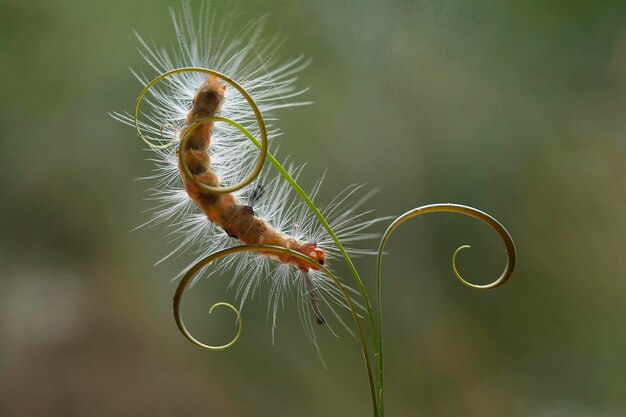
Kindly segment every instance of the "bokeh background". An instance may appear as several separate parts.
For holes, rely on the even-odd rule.
[[[496,292],[476,293],[458,284],[450,270],[450,253],[463,242],[473,246],[458,259],[465,276],[483,284],[500,274],[505,258],[498,239],[479,222],[446,214],[427,216],[403,226],[389,243],[384,274],[388,416],[626,416],[626,193],[626,3],[620,1],[510,0],[337,1],[251,0],[239,3],[241,19],[227,24],[235,26],[269,13],[269,32],[284,35],[283,58],[304,54],[313,60],[298,81],[315,105],[281,113],[281,151],[299,162],[309,161],[303,182],[310,185],[328,167],[322,202],[353,182],[382,188],[366,205],[380,215],[395,214],[432,202],[459,202],[487,211],[504,223],[517,241],[519,267],[512,280]],[[113,120],[107,112],[130,110],[140,89],[127,67],[143,68],[132,29],[164,46],[174,40],[167,8],[176,1],[3,0],[0,6],[2,188],[0,214],[0,416],[370,416],[367,384],[356,339],[319,334],[326,369],[303,331],[292,301],[284,307],[274,345],[266,321],[266,290],[245,307],[243,339],[229,352],[209,353],[192,346],[178,332],[171,316],[172,276],[188,264],[186,256],[152,267],[169,250],[163,227],[130,232],[147,219],[146,183],[132,180],[148,174],[152,166],[133,130]],[[208,341],[226,340],[235,329],[227,311],[208,318],[204,309],[218,300],[233,300],[233,293],[222,296],[226,277],[194,286],[188,302],[194,306],[189,319]],[[362,258],[357,263],[373,295],[374,259]]]

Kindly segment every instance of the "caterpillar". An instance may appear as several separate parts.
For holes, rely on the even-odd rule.
[[[352,255],[374,254],[375,251],[357,248],[354,244],[379,236],[368,231],[371,226],[390,217],[368,219],[370,212],[358,210],[373,192],[357,197],[364,190],[363,186],[353,185],[336,194],[326,205],[316,206],[317,215],[310,209],[321,187],[323,174],[307,194],[296,182],[304,165],[280,164],[269,150],[268,144],[282,133],[275,127],[277,109],[310,104],[298,98],[307,90],[296,88],[297,73],[308,66],[308,61],[301,56],[280,63],[275,56],[280,40],[263,38],[263,18],[241,26],[239,31],[224,31],[217,21],[234,21],[235,15],[219,16],[219,12],[193,14],[188,2],[183,2],[182,11],[171,9],[177,43],[169,50],[148,43],[138,35],[141,55],[155,72],[152,77],[133,71],[144,88],[136,103],[134,113],[112,113],[114,118],[135,128],[150,150],[155,166],[154,174],[144,178],[155,182],[149,189],[150,199],[156,202],[152,217],[145,225],[167,224],[177,246],[159,262],[189,250],[197,256],[188,269],[208,256],[241,243],[248,245],[270,245],[293,251],[307,258],[293,256],[286,252],[257,251],[228,257],[200,271],[196,279],[227,270],[232,272],[229,288],[235,288],[240,307],[263,283],[269,284],[268,313],[274,338],[278,312],[289,292],[297,296],[299,314],[309,338],[316,344],[312,321],[323,324],[334,333],[327,318],[331,314],[347,329],[335,307],[348,308],[344,297],[330,278],[318,267],[328,268],[332,259]],[[272,160],[273,169],[264,169],[261,160],[266,157]],[[256,158],[257,164],[246,179],[240,180]],[[257,147],[252,138],[260,138],[261,153]],[[248,184],[241,189],[232,184]]]
[[[202,192],[193,181],[189,181],[182,172],[182,166],[178,164],[187,194],[202,210],[210,222],[220,227],[230,237],[250,245],[272,245],[296,251],[323,265],[325,260],[325,252],[313,242],[304,242],[276,229],[265,220],[257,216],[251,206],[242,204],[232,193],[210,193]],[[195,181],[214,187],[220,187],[220,182],[216,173],[211,170],[211,158],[209,152],[213,122],[209,121],[196,127],[193,131],[188,133],[188,138],[183,149],[178,149],[182,157],[178,159],[185,162]],[[226,85],[219,82],[215,76],[210,75],[205,83],[198,88],[184,126],[180,133],[181,138],[189,129],[203,119],[215,116],[222,106]],[[283,264],[294,266],[303,272],[309,296],[318,324],[323,324],[327,322],[322,314],[314,282],[307,274],[309,270],[319,270],[316,265],[288,255],[260,252],[265,256]]]

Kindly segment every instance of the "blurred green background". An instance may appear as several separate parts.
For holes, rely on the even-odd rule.
[[[281,151],[299,162],[309,161],[303,182],[310,185],[328,167],[322,202],[353,182],[383,188],[366,206],[385,216],[433,202],[458,202],[485,210],[505,224],[515,239],[519,253],[518,269],[511,282],[495,292],[475,293],[458,284],[450,271],[450,254],[461,243],[473,245],[459,257],[459,267],[468,278],[484,284],[499,274],[505,259],[498,239],[479,222],[450,215],[427,216],[403,226],[389,243],[384,274],[388,416],[626,416],[626,261],[626,24],[625,1],[356,1],[254,0],[240,3],[241,23],[270,13],[268,32],[285,35],[282,58],[304,54],[313,60],[298,81],[315,105],[281,113]],[[111,119],[107,112],[130,110],[140,89],[127,67],[144,68],[132,29],[164,46],[174,39],[166,1],[3,0],[0,6],[1,141],[3,188],[0,209],[0,416],[368,416],[370,401],[358,346],[349,336],[338,340],[322,332],[320,343],[326,370],[304,332],[291,301],[280,316],[275,346],[265,320],[267,288],[245,308],[243,337],[233,350],[207,353],[188,343],[177,331],[170,310],[175,284],[168,281],[190,261],[184,256],[156,267],[151,265],[169,250],[163,227],[130,232],[147,219],[146,183],[133,181],[153,168],[132,129]],[[188,300],[195,310],[189,319],[207,341],[226,340],[235,328],[227,311],[208,318],[204,309],[219,300],[232,301],[234,294],[222,295],[225,278],[196,286]],[[372,289],[374,259],[363,258],[356,265]]]

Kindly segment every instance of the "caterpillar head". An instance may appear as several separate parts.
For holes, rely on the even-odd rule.
[[[309,257],[321,265],[324,265],[325,258],[325,254],[323,250],[317,247],[317,243],[306,243],[298,250],[303,254]],[[301,269],[305,270],[311,269],[318,270],[319,268],[311,264],[307,264],[302,266],[301,265]]]
[[[227,85],[218,82],[216,76],[210,75],[205,83],[200,86],[196,92],[193,104],[193,112],[195,112],[201,117],[212,115],[218,112],[224,99],[224,93]]]

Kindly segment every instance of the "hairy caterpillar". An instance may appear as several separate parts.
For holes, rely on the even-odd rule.
[[[187,2],[183,2],[182,11],[171,9],[177,42],[175,47],[168,50],[151,45],[138,36],[141,45],[140,52],[157,77],[134,73],[144,87],[136,103],[134,114],[114,112],[113,117],[135,128],[150,150],[155,165],[154,174],[144,178],[154,181],[149,191],[154,202],[153,216],[145,225],[167,224],[177,246],[160,261],[187,251],[196,256],[187,270],[180,273],[180,279],[202,259],[240,244],[277,246],[285,251],[258,250],[228,257],[208,268],[200,268],[194,280],[227,270],[240,307],[264,283],[269,285],[268,310],[273,336],[277,321],[277,314],[289,294],[296,295],[299,315],[310,339],[316,344],[316,337],[310,322],[325,323],[331,314],[347,328],[335,307],[350,309],[349,303],[328,274],[330,260],[355,255],[372,254],[376,251],[354,247],[355,243],[378,236],[367,231],[370,226],[390,217],[367,219],[371,211],[360,211],[359,207],[372,195],[371,191],[358,198],[364,187],[357,185],[349,186],[324,205],[314,204],[324,176],[319,178],[308,194],[296,183],[303,166],[283,165],[269,152],[268,143],[282,133],[275,127],[275,110],[308,104],[294,99],[307,90],[295,88],[297,73],[309,64],[302,56],[280,63],[274,56],[280,40],[263,38],[263,18],[239,27],[239,31],[226,31],[214,22],[235,20],[234,15],[220,16],[204,12],[205,3],[196,17]],[[272,167],[263,168],[263,160],[270,159]]]
[[[258,245],[273,245],[300,252],[323,266],[326,254],[313,242],[304,242],[276,229],[265,220],[257,216],[251,206],[242,204],[232,193],[204,193],[191,181],[187,181],[181,171],[187,195],[203,210],[208,220],[222,229],[232,238],[239,239],[243,244]],[[190,133],[183,149],[178,150],[196,181],[214,187],[220,187],[219,177],[211,169],[211,161],[209,150],[211,139],[211,130],[213,123],[209,121],[197,127]],[[215,76],[209,76],[205,84],[201,85],[196,92],[191,109],[186,119],[184,128],[179,135],[183,136],[195,124],[204,119],[214,116],[222,106],[226,85],[219,83]],[[263,255],[281,263],[291,265],[303,272],[312,306],[319,324],[327,322],[321,312],[318,298],[314,283],[306,273],[311,269],[318,270],[315,265],[289,255],[264,252]]]

